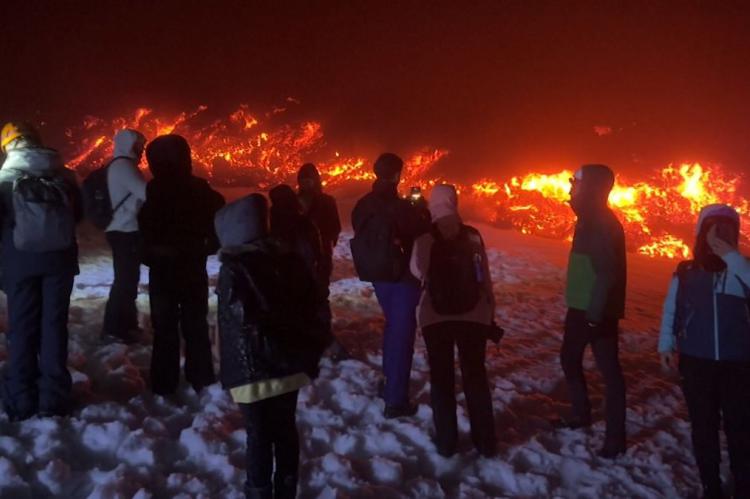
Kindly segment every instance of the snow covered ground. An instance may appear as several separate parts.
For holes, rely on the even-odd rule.
[[[630,297],[621,337],[622,358],[628,385],[628,428],[630,445],[627,455],[611,462],[597,458],[595,454],[603,439],[604,429],[599,409],[598,422],[590,431],[553,430],[548,421],[565,409],[565,392],[558,360],[564,306],[562,296],[567,245],[479,225],[488,243],[498,305],[498,321],[507,331],[501,347],[489,346],[488,367],[501,453],[494,459],[480,458],[469,444],[467,413],[459,407],[460,453],[451,459],[440,458],[433,445],[428,372],[424,344],[418,337],[412,375],[412,393],[420,408],[416,417],[385,421],[376,391],[380,374],[382,318],[371,288],[355,279],[347,243],[338,246],[332,296],[336,334],[354,354],[354,359],[335,364],[325,358],[319,379],[299,395],[298,426],[302,442],[300,498],[379,497],[479,498],[490,497],[693,497],[700,488],[689,445],[689,429],[682,400],[674,378],[661,372],[655,352],[660,306],[672,264],[630,255]],[[0,498],[47,497],[82,498],[219,497],[227,499],[242,497],[245,434],[241,416],[226,393],[216,384],[197,394],[184,385],[175,397],[155,397],[146,390],[151,338],[136,346],[100,345],[99,336],[105,299],[112,276],[110,259],[95,238],[86,242],[71,308],[70,368],[73,372],[77,407],[70,419],[36,419],[12,424],[0,410]],[[594,405],[601,406],[602,386],[591,357],[587,356]],[[143,326],[149,328],[147,292],[143,286],[138,300]],[[213,259],[208,266],[214,278],[219,266]],[[2,341],[0,365],[7,354]]]

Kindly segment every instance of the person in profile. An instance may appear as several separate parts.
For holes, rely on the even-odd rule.
[[[403,164],[402,159],[393,153],[384,153],[375,161],[374,168],[376,178],[371,191],[357,202],[352,213],[352,224],[355,237],[350,241],[355,268],[360,280],[372,283],[379,303],[385,316],[385,326],[383,336],[383,370],[385,378],[382,394],[385,402],[384,414],[386,418],[392,418],[415,415],[418,407],[409,401],[409,385],[416,330],[416,308],[421,294],[418,280],[410,272],[409,265],[414,239],[430,230],[430,219],[428,210],[423,202],[412,203],[398,195],[398,190]]]
[[[0,205],[2,288],[7,297],[8,324],[7,339],[7,358],[2,390],[4,408],[11,421],[25,420],[37,414],[43,417],[68,415],[71,407],[71,375],[67,368],[68,350],[68,314],[74,277],[78,272],[78,249],[75,229],[83,214],[81,193],[73,172],[65,167],[57,151],[45,147],[37,130],[27,123],[10,122],[0,130],[0,146],[6,155],[0,174]]]
[[[210,187],[207,181],[192,175],[191,149],[183,136],[171,134],[157,137],[146,147],[146,156],[153,178],[147,185],[146,198],[138,217],[143,240],[144,263],[149,267],[149,293],[153,334],[153,347],[150,375],[151,390],[156,394],[167,395],[175,393],[179,385],[180,371],[180,333],[185,340],[185,378],[196,392],[215,381],[207,322],[208,306],[208,280],[206,268],[207,256],[216,252],[218,244],[213,225],[214,214],[224,205],[224,198]]]
[[[295,420],[298,391],[317,376],[320,357],[330,340],[330,325],[320,318],[319,309],[322,297],[317,291],[318,284],[303,257],[269,233],[268,204],[261,194],[252,194],[226,206],[216,215],[215,224],[222,248],[220,254],[221,267],[217,289],[219,299],[218,316],[221,359],[220,380],[244,414],[247,432],[246,479],[245,491],[248,498],[295,498],[297,489],[299,468],[299,440]]]
[[[678,368],[690,419],[693,449],[702,484],[704,498],[725,498],[720,475],[721,451],[719,432],[722,422],[727,441],[731,471],[734,479],[734,498],[750,498],[750,315],[748,311],[750,291],[750,262],[738,250],[740,218],[736,210],[727,205],[713,204],[703,208],[699,215],[693,259],[679,263],[671,281],[664,306],[658,349],[663,367],[667,370]]]
[[[563,342],[561,350],[561,362],[568,388],[572,407],[572,417],[557,422],[559,426],[575,429],[591,426],[591,407],[582,365],[585,348],[591,345],[597,367],[603,376],[606,387],[605,403],[606,431],[604,444],[598,454],[605,458],[614,458],[626,451],[626,389],[619,358],[619,320],[624,316],[626,287],[626,262],[624,230],[608,205],[608,197],[614,185],[615,175],[607,165],[589,164],[581,167],[571,179],[571,207],[577,217],[567,273],[566,301],[568,308],[565,320]]]
[[[410,262],[411,271],[422,283],[422,292],[417,314],[427,350],[430,373],[431,402],[436,433],[435,441],[438,453],[448,458],[456,452],[458,437],[456,410],[454,350],[457,346],[471,428],[471,437],[477,451],[486,458],[496,455],[496,440],[491,396],[485,366],[485,355],[489,329],[494,325],[495,300],[488,261],[482,237],[476,229],[463,223],[458,211],[458,195],[453,185],[438,185],[432,189],[429,205],[433,226],[432,231],[416,239]]]

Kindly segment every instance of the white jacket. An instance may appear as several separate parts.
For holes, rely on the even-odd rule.
[[[117,132],[114,138],[114,149],[113,158],[122,157],[112,162],[107,173],[109,191],[113,209],[130,193],[129,198],[114,212],[112,221],[105,231],[134,232],[139,230],[137,218],[140,209],[146,197],[146,182],[143,175],[137,166],[145,140],[142,135],[133,130],[124,129]]]

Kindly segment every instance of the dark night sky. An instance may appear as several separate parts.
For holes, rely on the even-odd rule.
[[[508,2],[199,2],[103,1],[95,3],[72,1],[18,2],[4,8],[0,26],[2,60],[0,118],[44,118],[54,130],[79,121],[84,114],[119,115],[140,104],[176,112],[202,103],[216,109],[231,109],[241,102],[268,107],[291,95],[301,100],[305,116],[322,120],[330,140],[354,148],[404,150],[428,143],[452,150],[449,168],[519,171],[529,168],[571,166],[584,161],[607,161],[626,171],[639,164],[654,166],[681,160],[721,161],[739,172],[750,160],[750,7],[722,2],[547,2],[527,0]],[[612,126],[615,133],[599,138],[592,129],[596,125]]]

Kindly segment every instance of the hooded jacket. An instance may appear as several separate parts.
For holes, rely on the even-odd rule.
[[[314,165],[306,163],[300,170],[298,174],[298,181],[301,185],[304,180],[309,180],[313,183],[311,188],[300,188],[298,194],[303,211],[309,217],[319,230],[324,254],[329,262],[332,258],[333,249],[337,244],[341,230],[341,224],[336,202],[332,196],[324,193],[320,176]]]
[[[0,214],[2,218],[2,262],[4,278],[22,278],[29,275],[45,275],[65,272],[78,273],[77,257],[78,253],[77,244],[64,250],[41,253],[34,253],[16,249],[13,242],[13,224],[12,191],[14,181],[25,175],[42,176],[58,176],[64,178],[71,188],[73,206],[76,221],[80,221],[83,215],[81,194],[74,171],[65,167],[57,151],[41,147],[17,147],[8,149],[6,158],[0,170]]]
[[[664,303],[658,350],[663,353],[676,351],[694,357],[719,361],[737,361],[750,362],[750,262],[736,250],[721,257],[726,266],[724,270],[712,272],[704,269],[694,261],[686,261],[679,264],[673,277]],[[715,216],[732,220],[739,235],[739,216],[734,209],[725,205],[709,205],[701,211],[697,227],[697,246],[702,243],[701,238],[705,236],[705,222]]]
[[[125,129],[117,132],[114,137],[114,149],[113,156],[114,160],[109,166],[107,172],[108,187],[113,209],[122,203],[120,207],[113,214],[112,221],[105,231],[134,232],[139,230],[137,215],[146,197],[146,182],[142,173],[138,167],[138,163],[145,144],[145,136],[133,130]]]
[[[481,234],[474,228],[463,224],[457,209],[457,196],[454,186],[440,185],[433,189],[429,202],[429,209],[434,226],[444,238],[456,237],[462,229],[467,231],[467,236],[481,249],[483,282],[479,300],[474,309],[466,313],[458,315],[440,315],[434,309],[426,281],[429,274],[431,250],[436,238],[432,233],[423,234],[416,239],[410,262],[411,273],[422,282],[422,292],[417,310],[417,318],[419,327],[423,328],[437,323],[451,321],[461,321],[489,325],[493,322],[495,313],[495,301],[491,276],[488,260]]]
[[[576,174],[577,192],[570,202],[577,218],[567,272],[566,303],[569,308],[585,311],[587,320],[593,323],[601,323],[604,319],[616,320],[624,317],[626,289],[626,257],[624,229],[607,204],[607,199],[614,181],[614,176],[609,168],[603,165],[586,165]]]
[[[317,374],[320,357],[330,341],[330,330],[318,317],[319,296],[315,293],[315,282],[305,263],[298,255],[284,250],[284,246],[268,236],[267,205],[262,195],[254,194],[227,205],[215,216],[216,231],[223,245],[220,253],[221,267],[217,289],[219,300],[218,310],[221,359],[220,378],[223,386],[230,389],[244,387],[254,393],[247,402],[276,395],[299,388],[299,377],[285,385],[281,380],[303,373],[314,378]],[[276,379],[274,383],[262,383]]]
[[[219,248],[213,224],[215,214],[225,203],[223,196],[211,188],[206,180],[192,176],[192,167],[190,149],[185,139],[177,135],[166,135],[157,138],[148,145],[146,152],[147,158],[153,177],[146,187],[146,200],[137,216],[144,244],[144,262],[148,265],[158,264],[179,266],[180,262],[200,262]]]

